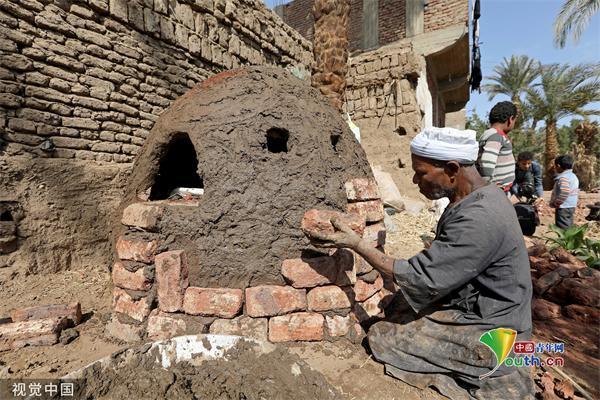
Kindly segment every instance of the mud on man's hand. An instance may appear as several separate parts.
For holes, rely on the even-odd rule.
[[[334,232],[332,233],[315,232],[305,233],[315,247],[328,248],[348,248],[353,249],[357,248],[362,238],[357,234],[347,225],[343,223],[336,218],[332,218],[330,221],[334,228]]]

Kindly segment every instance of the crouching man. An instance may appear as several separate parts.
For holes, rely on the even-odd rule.
[[[357,252],[381,273],[393,279],[399,287],[399,291],[414,311],[414,315],[397,315],[373,325],[368,332],[368,343],[375,358],[386,365],[386,373],[417,387],[432,386],[451,399],[516,399],[533,398],[533,383],[529,376],[530,369],[502,366],[487,378],[479,379],[498,366],[493,352],[479,341],[481,335],[492,329],[505,328],[516,331],[518,340],[529,340],[531,336],[531,304],[532,288],[527,251],[514,209],[504,193],[495,184],[488,184],[479,174],[474,164],[479,153],[474,131],[460,131],[447,128],[427,128],[411,142],[413,181],[427,198],[432,200],[448,197],[451,201],[437,225],[436,237],[431,246],[408,260],[391,258],[372,248],[348,227],[336,220],[331,220],[336,229],[334,234],[313,233],[309,237],[315,246],[349,248]]]

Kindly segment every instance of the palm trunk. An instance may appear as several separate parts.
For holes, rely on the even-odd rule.
[[[341,112],[342,110],[346,81],[348,54],[348,24],[350,8],[348,0],[315,0],[313,11],[315,21],[313,43],[314,64],[312,78],[312,86],[318,88],[330,101],[335,108]]]
[[[551,190],[553,185],[553,174],[554,160],[558,155],[558,145],[556,127],[556,120],[549,119],[544,122],[546,122],[546,132],[545,155],[545,163],[544,186],[545,190]]]

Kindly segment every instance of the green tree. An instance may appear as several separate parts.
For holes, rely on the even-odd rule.
[[[539,75],[539,62],[524,55],[517,56],[512,55],[510,59],[504,58],[502,63],[494,67],[494,74],[486,78],[490,81],[483,86],[483,90],[487,92],[490,101],[496,96],[502,94],[508,96],[517,107],[519,113],[517,121],[517,128],[521,126],[524,120],[528,118],[528,109],[523,103],[521,97],[528,90],[530,86]]]
[[[555,35],[554,42],[557,47],[564,48],[570,34],[572,35],[574,42],[577,42],[592,18],[600,8],[600,0],[566,0],[559,13],[555,21],[554,26]]]
[[[470,129],[476,131],[478,141],[484,131],[489,127],[487,122],[478,115],[475,109],[474,109],[471,115],[467,116],[465,125],[466,129]]]
[[[531,108],[533,120],[543,120],[545,124],[545,186],[548,190],[552,184],[549,172],[554,160],[560,150],[557,136],[557,122],[562,118],[574,115],[599,115],[600,111],[586,109],[585,107],[596,101],[600,101],[600,64],[582,64],[571,67],[569,65],[552,64],[542,66],[540,74],[540,82],[528,89],[526,99]]]

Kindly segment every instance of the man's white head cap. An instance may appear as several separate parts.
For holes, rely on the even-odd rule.
[[[410,146],[412,154],[430,159],[442,161],[450,161],[455,160],[462,164],[472,164],[477,160],[479,148],[476,138],[476,132],[472,130],[461,130],[445,127],[446,128],[430,127],[423,130],[413,139]]]

